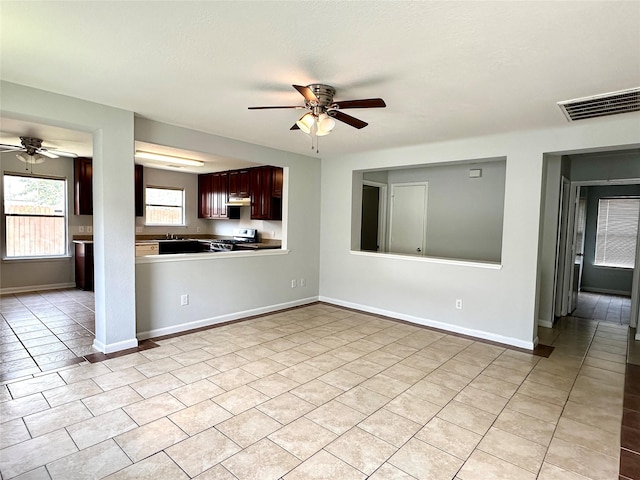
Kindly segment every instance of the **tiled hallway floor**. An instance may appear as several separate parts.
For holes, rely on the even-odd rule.
[[[618,479],[618,473],[627,329],[613,324],[563,319],[555,329],[540,329],[540,342],[556,347],[548,359],[323,304],[316,304],[156,342],[162,346],[92,364],[84,363],[5,382],[0,389],[1,442],[0,467],[3,479],[132,479],[267,480],[360,479],[381,480],[437,480]]]
[[[615,323],[619,325],[629,325],[630,321],[631,298],[617,295],[609,295],[587,292],[579,292],[577,306],[575,310],[572,314],[573,316],[593,320]]]

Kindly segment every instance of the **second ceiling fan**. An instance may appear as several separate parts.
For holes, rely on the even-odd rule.
[[[308,110],[289,130],[295,130],[299,129],[314,136],[328,135],[335,125],[334,119],[338,120],[358,129],[366,127],[368,123],[345,113],[340,110],[362,108],[379,108],[386,107],[384,100],[379,98],[340,101],[336,102],[333,99],[336,92],[334,87],[324,84],[311,84],[306,86],[292,85],[305,99],[305,106],[275,106],[247,107],[251,110],[264,109],[301,109]]]

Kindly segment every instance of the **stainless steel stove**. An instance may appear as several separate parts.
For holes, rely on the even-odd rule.
[[[238,245],[245,243],[257,243],[257,233],[256,229],[234,229],[234,234],[232,239],[219,239],[210,242],[210,251],[231,251],[236,250]]]

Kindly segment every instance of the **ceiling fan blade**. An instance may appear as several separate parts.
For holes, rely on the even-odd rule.
[[[326,113],[330,116],[338,120],[348,124],[353,127],[359,129],[366,127],[368,123],[349,115],[337,110],[330,110]]]
[[[59,158],[59,156],[51,152],[46,149],[41,148],[36,150],[37,153],[44,156],[52,159],[55,158]]]
[[[308,103],[312,103],[319,104],[320,102],[319,100],[310,88],[306,86],[294,85],[292,85],[305,99]]]
[[[0,144],[0,152],[4,152],[17,151],[25,150],[24,147],[15,145],[4,144]]]
[[[298,130],[300,129],[298,125],[297,124],[296,122],[290,129],[291,130]]]
[[[379,108],[386,107],[386,104],[383,99],[379,98],[372,98],[370,99],[352,100],[336,102],[332,103],[332,107],[336,107],[340,109],[361,108]]]
[[[48,152],[55,155],[59,157],[76,158],[77,158],[78,155],[72,152],[60,151],[61,150],[51,149],[47,149]]]
[[[249,107],[247,108],[251,110],[266,109],[306,109],[306,107],[302,106],[263,106],[259,107]]]

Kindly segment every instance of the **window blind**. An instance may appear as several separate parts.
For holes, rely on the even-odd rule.
[[[603,198],[599,200],[597,223],[595,265],[628,268],[634,268],[639,215],[640,211],[640,198],[621,197],[617,198]]]

